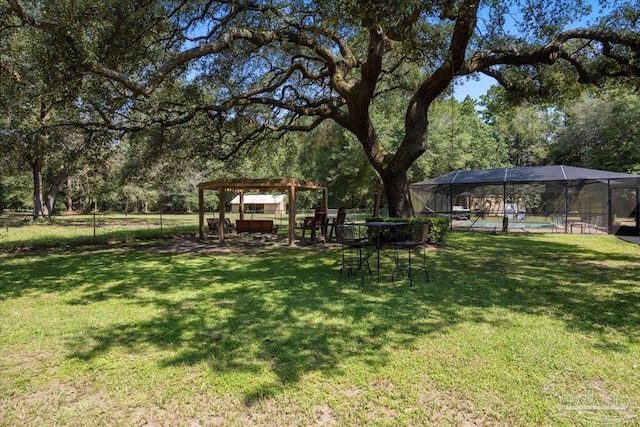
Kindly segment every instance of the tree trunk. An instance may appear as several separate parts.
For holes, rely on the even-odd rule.
[[[382,200],[383,191],[383,187],[381,181],[377,180],[375,182],[375,196],[374,203],[373,216],[375,217],[379,217],[380,215],[380,207]]]
[[[54,211],[55,198],[56,198],[59,188],[58,184],[57,183],[53,183],[49,189],[47,196],[45,200],[45,206],[47,214],[50,218],[53,215]]]
[[[37,159],[31,162],[31,166],[33,179],[33,195],[34,199],[33,210],[33,218],[36,219],[44,217],[45,213],[44,210],[43,195],[43,191],[42,166],[40,161]]]
[[[390,217],[405,218],[409,218],[411,211],[411,207],[408,195],[408,180],[406,171],[403,173],[392,173],[382,176],[383,185],[387,198],[388,208]]]
[[[48,216],[52,216],[54,212],[55,204],[55,199],[58,193],[61,184],[66,176],[66,172],[64,168],[62,168],[54,179],[50,187],[49,188],[45,202],[45,206],[48,214]]]
[[[72,188],[72,181],[70,176],[67,176],[66,181],[66,187],[67,191],[66,196],[66,207],[67,213],[72,213],[73,211],[73,202],[71,194]]]
[[[0,182],[0,214],[2,214],[4,210],[4,187],[1,181]]]

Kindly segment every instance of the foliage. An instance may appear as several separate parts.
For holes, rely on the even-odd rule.
[[[561,121],[559,111],[548,104],[535,104],[525,103],[513,106],[504,101],[504,92],[497,89],[490,89],[491,95],[484,97],[483,104],[486,108],[483,112],[484,118],[491,125],[493,134],[505,145],[508,151],[508,161],[510,165],[516,167],[546,165],[548,161],[550,147],[554,141]]]
[[[96,114],[92,106],[90,76],[84,76],[75,69],[68,69],[62,66],[59,55],[64,55],[64,48],[50,48],[51,34],[36,31],[31,28],[22,32],[10,27],[3,30],[8,40],[7,50],[11,54],[6,66],[8,70],[0,81],[0,108],[8,113],[0,124],[0,150],[11,155],[4,160],[6,169],[22,172],[28,170],[32,173],[33,213],[34,217],[53,214],[56,209],[55,201],[59,190],[66,178],[87,165],[95,166],[107,161],[112,140],[109,133],[91,124]]]
[[[640,96],[636,93],[614,91],[587,93],[574,103],[567,106],[565,113],[565,125],[559,129],[557,140],[550,155],[551,161],[560,164],[631,173],[640,173]]]
[[[297,153],[293,161],[302,177],[313,180],[326,183],[329,189],[329,206],[345,206],[351,208],[370,208],[375,197],[375,184],[379,179],[368,162],[357,140],[342,128],[327,121],[304,137],[298,138],[296,147]],[[302,199],[300,206],[312,207],[318,204],[318,199],[308,200]],[[302,197],[317,196],[300,194]]]
[[[492,128],[482,121],[475,109],[475,103],[469,98],[461,102],[451,98],[446,100],[435,102],[430,112],[429,150],[417,160],[412,172],[412,181],[418,181],[442,175],[458,169],[478,169],[499,167],[507,164],[507,151],[504,143],[496,134],[492,134]]]
[[[165,128],[185,125],[196,132],[191,146],[214,154],[220,161],[239,156],[258,143],[278,140],[287,132],[311,131],[330,119],[354,136],[382,183],[392,216],[407,216],[409,209],[407,190],[410,169],[428,148],[429,109],[458,78],[484,72],[512,91],[559,99],[579,82],[592,83],[612,78],[635,82],[638,73],[635,58],[638,49],[637,12],[633,1],[607,2],[613,12],[584,30],[572,28],[592,11],[585,1],[517,2],[463,0],[456,3],[400,1],[367,2],[346,0],[249,2],[111,1],[101,5],[90,1],[31,2],[7,1],[2,16],[15,24],[4,28],[24,27],[40,33],[43,64],[57,87],[69,77],[93,75],[92,92],[99,94],[92,106],[109,127],[129,131],[158,126]],[[387,110],[395,117],[388,129],[378,107],[394,97],[402,101],[398,111]],[[462,146],[472,143],[463,139]]]
[[[430,242],[436,245],[441,245],[445,243],[446,237],[450,229],[450,223],[449,218],[439,217],[432,217],[428,219],[429,227],[428,236],[429,242]]]
[[[384,222],[404,222],[409,223],[405,226],[400,226],[391,230],[383,230],[381,236],[381,240],[389,239],[394,240],[422,241],[424,234],[421,230],[422,226],[427,226],[427,231],[426,236],[427,242],[436,245],[441,245],[445,244],[446,237],[451,229],[451,224],[449,218],[445,217],[425,217],[405,218],[383,217],[368,217],[365,221]],[[370,230],[371,236],[373,239],[375,231]]]
[[[28,210],[32,203],[33,194],[31,190],[32,182],[29,178],[28,174],[22,173],[16,173],[12,174],[5,174],[1,179],[1,184],[3,188],[3,198],[4,208],[8,210]]]

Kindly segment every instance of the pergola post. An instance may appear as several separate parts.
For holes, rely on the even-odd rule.
[[[297,209],[296,205],[297,203],[297,196],[296,191],[294,186],[289,186],[288,189],[289,209],[289,213],[288,218],[289,218],[288,231],[288,246],[294,246],[295,235],[296,219],[295,217]]]
[[[198,187],[199,205],[199,238],[202,239],[204,238],[204,189],[200,187]]]
[[[564,214],[565,234],[569,233],[568,232],[568,220],[569,200],[568,185],[568,181],[565,181],[565,210]]]
[[[225,221],[224,223],[225,215],[225,210],[226,188],[222,186],[219,191],[219,210],[218,233],[220,246],[224,243],[225,235]]]
[[[240,191],[239,194],[240,199],[239,202],[239,219],[242,220],[244,219],[244,191]]]
[[[607,234],[612,234],[613,232],[613,217],[612,200],[611,185],[611,181],[609,178],[607,181]]]

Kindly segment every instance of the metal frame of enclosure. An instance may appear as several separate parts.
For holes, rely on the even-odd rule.
[[[449,216],[455,228],[477,229],[487,224],[500,225],[503,230],[522,228],[530,231],[591,232],[625,235],[640,235],[640,176],[621,173],[565,166],[543,166],[539,167],[505,168],[482,170],[459,170],[446,175],[409,185],[414,216]]]
[[[224,244],[225,232],[224,228],[225,208],[225,199],[227,190],[241,195],[239,218],[244,220],[244,191],[271,192],[287,192],[289,201],[288,208],[289,218],[288,237],[290,246],[294,245],[297,203],[297,192],[302,191],[322,191],[324,207],[328,205],[328,187],[324,184],[311,181],[303,181],[291,178],[263,179],[221,179],[198,183],[199,203],[199,238],[204,238],[205,205],[204,200],[204,190],[214,190],[219,192],[219,228],[218,233],[220,244]]]

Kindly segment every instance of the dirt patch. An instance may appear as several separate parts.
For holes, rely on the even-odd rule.
[[[168,239],[148,247],[148,252],[163,254],[200,253],[223,254],[239,254],[254,255],[270,251],[276,248],[290,248],[300,250],[315,250],[320,251],[327,250],[335,244],[325,244],[315,246],[308,244],[296,242],[293,247],[288,247],[288,239],[279,237],[273,238],[266,238],[259,236],[238,236],[234,235],[226,238],[222,244],[216,239],[200,239],[196,237],[188,237],[182,236]]]
[[[427,412],[430,414],[429,421],[429,425],[454,425],[468,427],[496,425],[500,424],[488,414],[478,408],[462,394],[451,390],[441,390],[434,388],[422,390],[419,397],[418,405],[424,408],[429,408]]]
[[[296,241],[293,246],[289,246],[287,237],[271,237],[244,235],[233,235],[227,237],[222,245],[217,238],[210,238],[200,239],[194,235],[179,235],[155,240],[110,241],[87,244],[61,245],[43,247],[22,247],[0,248],[0,254],[15,254],[36,255],[45,253],[49,255],[54,254],[61,254],[66,255],[72,252],[96,254],[136,251],[146,251],[159,254],[181,254],[186,253],[258,255],[262,253],[267,253],[277,248],[289,248],[295,250],[304,250],[325,251],[337,246],[337,243],[319,244],[315,246],[305,241]]]
[[[316,421],[315,425],[322,426],[330,426],[337,425],[337,420],[334,415],[331,407],[327,404],[319,404],[315,405],[313,409],[316,415]]]

